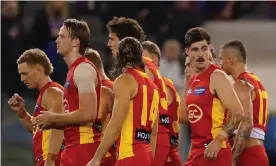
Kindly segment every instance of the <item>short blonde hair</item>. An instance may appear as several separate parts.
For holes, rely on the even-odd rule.
[[[35,48],[37,49],[31,49],[27,50],[18,58],[17,63],[18,64],[26,63],[30,65],[37,65],[35,64],[41,65],[44,69],[44,73],[47,77],[48,76],[53,72],[53,66],[46,54],[42,50]]]

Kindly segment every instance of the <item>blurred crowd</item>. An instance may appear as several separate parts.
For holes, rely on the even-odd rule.
[[[126,2],[102,1],[72,1],[68,2],[62,1],[43,2],[11,1],[1,1],[1,7],[2,27],[1,31],[2,37],[1,47],[2,61],[2,75],[5,74],[5,79],[2,79],[2,91],[6,92],[10,95],[15,92],[25,92],[26,88],[21,84],[17,72],[17,67],[16,60],[25,49],[37,47],[44,50],[52,62],[55,68],[52,78],[63,85],[67,69],[61,57],[56,55],[56,47],[55,40],[58,34],[59,29],[66,18],[72,17],[82,19],[88,22],[92,33],[91,46],[100,52],[107,70],[111,69],[112,57],[106,45],[107,41],[107,34],[106,23],[115,16],[122,16],[134,18],[141,24],[147,35],[148,39],[156,42],[160,47],[162,51],[162,64],[161,73],[170,78],[176,83],[178,90],[182,89],[183,68],[184,68],[182,52],[184,34],[189,28],[202,25],[205,21],[212,20],[254,19],[276,19],[276,2],[240,2],[218,1],[214,2],[206,1],[191,2],[187,1],[150,2],[146,1]]]

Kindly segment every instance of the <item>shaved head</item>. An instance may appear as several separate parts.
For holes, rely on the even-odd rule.
[[[240,61],[241,62],[246,63],[247,57],[247,53],[246,48],[242,42],[238,40],[231,40],[233,41],[229,41],[225,43],[222,47],[223,51],[227,52],[227,55],[232,56],[236,56],[231,58],[238,58],[236,59]]]

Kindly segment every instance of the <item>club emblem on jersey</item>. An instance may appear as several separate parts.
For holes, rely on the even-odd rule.
[[[193,94],[192,93],[192,91],[190,87],[187,93],[187,95]]]
[[[202,117],[203,116],[203,112],[201,108],[198,106],[194,104],[190,104],[189,106],[188,104],[188,112],[189,122],[191,123],[195,123],[199,121]]]
[[[64,87],[65,88],[69,88],[70,86],[70,81],[68,80],[66,80]]]
[[[194,91],[194,95],[204,95],[206,90],[206,88],[204,87],[196,87]]]

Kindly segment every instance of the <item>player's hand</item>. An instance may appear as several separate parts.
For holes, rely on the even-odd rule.
[[[32,115],[31,119],[32,125],[35,126],[37,125],[37,121],[36,117],[33,117]]]
[[[24,108],[24,99],[16,93],[8,100],[8,103],[10,107],[13,111],[15,111],[16,114],[18,114],[23,111],[25,111]]]
[[[90,162],[85,166],[100,166],[101,160],[99,160],[94,158],[93,157],[91,161],[90,159]]]
[[[216,159],[219,151],[220,151],[221,147],[221,142],[217,140],[214,140],[210,143],[209,143],[205,150],[204,155],[205,158],[211,160],[212,160]]]
[[[51,120],[53,116],[53,115],[54,114],[49,111],[41,111],[40,116],[39,114],[36,118],[36,120],[39,126],[43,126],[51,124]]]

